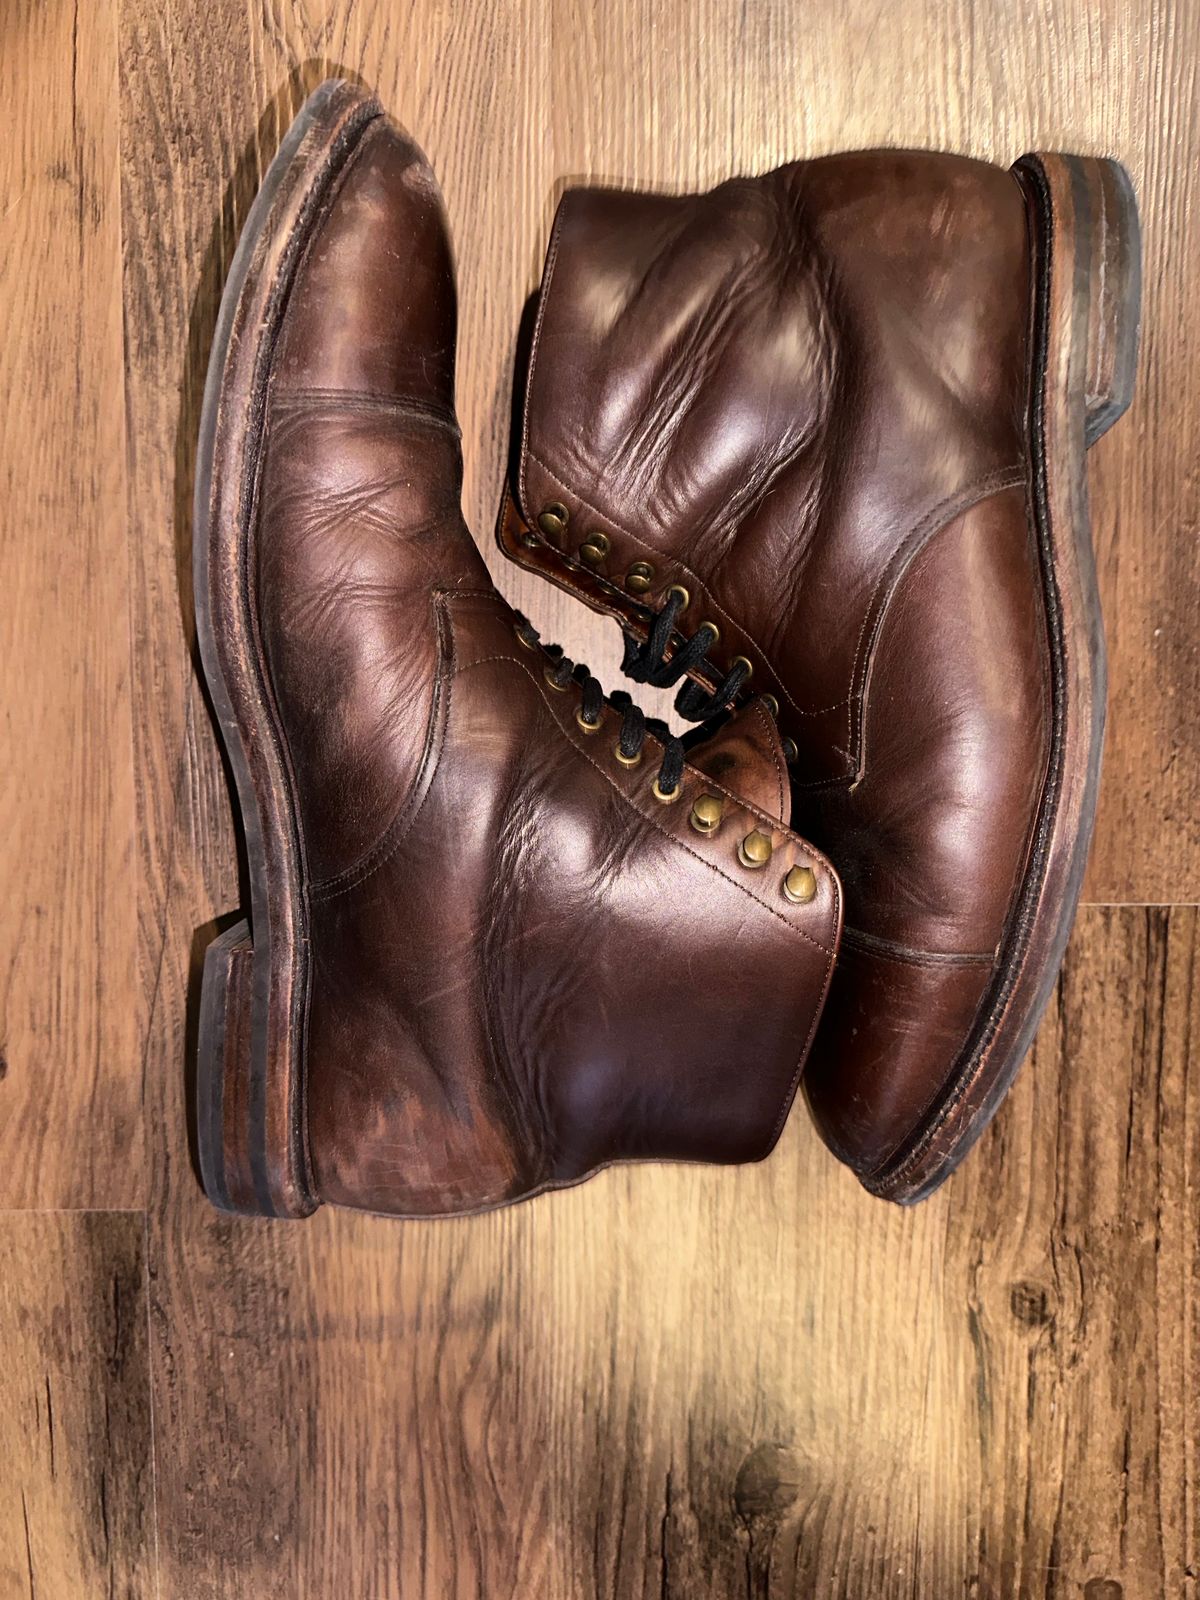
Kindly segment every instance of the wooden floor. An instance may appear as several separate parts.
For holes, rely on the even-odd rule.
[[[0,10],[0,475],[0,1600],[268,1600],[694,1600],[1076,1597],[1128,1600],[1200,1595],[1200,1036],[1200,561],[1200,10],[1192,0],[362,0],[7,0]],[[334,71],[362,74],[427,148],[442,178],[457,239],[462,301],[461,398],[472,526],[488,542],[504,444],[511,338],[562,185],[583,177],[683,188],[808,154],[875,144],[941,145],[1006,162],[1038,147],[1118,154],[1134,173],[1146,227],[1145,339],[1135,408],[1095,450],[1091,480],[1111,661],[1110,737],[1098,833],[1080,920],[1032,1062],[979,1151],[942,1193],[909,1214],[870,1199],[824,1151],[799,1110],[770,1161],[751,1170],[628,1169],[487,1219],[407,1226],[324,1211],[307,1224],[263,1225],[218,1217],[199,1194],[189,1158],[187,1072],[201,951],[240,899],[229,794],[195,667],[189,519],[198,402],[222,275],[262,167],[304,93]],[[499,581],[544,629],[613,674],[615,641],[585,615],[492,559]]]

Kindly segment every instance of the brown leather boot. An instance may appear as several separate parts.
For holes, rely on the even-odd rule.
[[[500,517],[502,548],[624,625],[630,675],[660,686],[686,678],[678,709],[699,717],[753,689],[773,698],[792,767],[798,821],[832,857],[844,880],[848,922],[837,974],[804,1084],[825,1140],[874,1193],[912,1202],[946,1178],[997,1108],[1029,1043],[1056,976],[1077,901],[1096,802],[1105,695],[1103,639],[1088,526],[1084,450],[1129,404],[1135,367],[1139,258],[1136,210],[1126,174],[1112,161],[1029,155],[1009,171],[949,155],[888,151],[815,160],[685,198],[575,189],[561,201],[547,258],[527,376],[513,492]]]
[[[787,775],[774,722],[760,702],[747,707],[704,744],[701,766],[687,766],[681,742],[538,639],[497,593],[460,516],[460,443],[453,405],[455,291],[441,198],[423,154],[358,88],[331,82],[310,98],[270,169],[237,251],[223,302],[204,405],[196,507],[196,597],[203,663],[236,783],[248,850],[252,916],[213,945],[205,965],[198,1065],[200,1158],[206,1191],[223,1208],[299,1216],[324,1201],[404,1215],[475,1211],[577,1180],[617,1158],[753,1161],[770,1151],[788,1110],[828,983],[840,926],[839,884],[827,862],[787,828]]]

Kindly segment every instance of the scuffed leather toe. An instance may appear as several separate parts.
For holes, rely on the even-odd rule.
[[[311,241],[292,286],[273,377],[273,387],[399,396],[443,408],[453,406],[456,299],[452,259],[439,186],[420,149],[396,123],[381,115],[364,136]]]

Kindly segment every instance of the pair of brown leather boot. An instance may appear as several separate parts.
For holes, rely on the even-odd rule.
[[[198,1070],[201,1175],[214,1202],[240,1212],[300,1216],[325,1201],[408,1216],[474,1211],[575,1181],[619,1158],[753,1161],[772,1149],[800,1081],[824,1139],[873,1192],[907,1202],[932,1190],[964,1155],[1006,1091],[1049,994],[1072,918],[1094,812],[1104,705],[1103,647],[1087,519],[1084,449],[1129,403],[1135,357],[1138,255],[1135,206],[1123,171],[1108,160],[1028,156],[1010,172],[956,157],[888,151],[801,163],[690,198],[571,190],[558,210],[529,346],[517,363],[523,418],[499,528],[505,552],[621,622],[633,681],[680,688],[681,739],[547,644],[496,592],[459,512],[460,444],[454,409],[455,286],[442,200],[423,154],[358,87],[330,82],[309,99],[278,153],[248,219],[222,303],[202,421],[196,504],[196,590],[202,660],[239,793],[250,871],[251,918],[216,941],[205,963]]]

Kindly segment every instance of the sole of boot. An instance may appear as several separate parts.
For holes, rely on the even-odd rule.
[[[1012,169],[1027,197],[1034,256],[1030,436],[1031,496],[1041,563],[1052,667],[1052,729],[1049,765],[1025,879],[1002,943],[998,972],[969,1041],[924,1123],[886,1164],[861,1180],[872,1193],[909,1205],[932,1193],[957,1167],[995,1114],[1029,1049],[1057,978],[1078,904],[1097,805],[1106,702],[1105,646],[1088,512],[1086,451],[1123,413],[1133,399],[1140,305],[1140,235],[1134,191],[1124,168],[1110,160],[1044,153],[1024,156]]]
[[[306,1149],[304,1067],[309,974],[303,842],[297,819],[290,763],[261,650],[256,619],[254,542],[265,407],[275,345],[295,271],[326,203],[371,124],[384,114],[378,102],[354,85],[333,79],[308,98],[277,152],[246,220],[223,292],[204,394],[197,463],[194,517],[194,583],[198,638],[203,669],[235,784],[249,867],[250,915],[208,947],[203,971],[196,1075],[198,1151],[203,1188],[218,1208],[248,1215],[303,1217],[317,1207]]]

